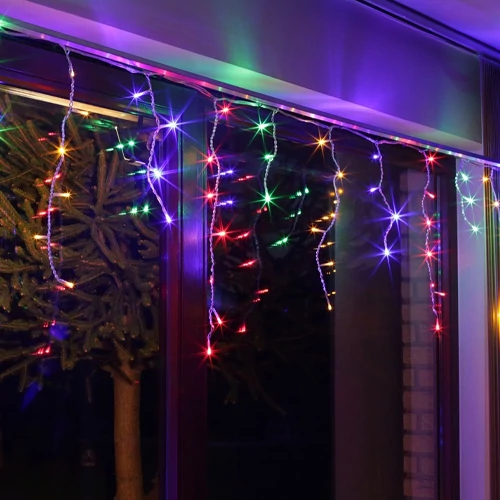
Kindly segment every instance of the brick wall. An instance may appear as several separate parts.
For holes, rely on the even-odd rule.
[[[436,347],[434,335],[432,331],[433,317],[429,305],[429,283],[428,272],[422,257],[425,236],[421,224],[421,200],[425,177],[422,173],[409,172],[402,177],[402,201],[411,200],[404,210],[413,214],[409,222],[409,228],[401,224],[402,251],[402,296],[403,348],[402,352],[403,372],[403,410],[404,490],[405,500],[423,499],[437,500],[437,414]]]

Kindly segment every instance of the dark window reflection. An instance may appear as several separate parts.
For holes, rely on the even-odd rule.
[[[291,137],[281,137],[277,155],[269,170],[268,183],[271,200],[265,204],[263,181],[269,153],[273,151],[273,141],[270,129],[264,133],[237,130],[220,126],[215,141],[222,167],[219,216],[216,225],[216,307],[223,322],[216,335],[214,368],[209,377],[209,426],[210,432],[209,473],[212,498],[266,499],[307,497],[314,498],[329,498],[331,412],[329,395],[331,318],[322,289],[315,256],[322,233],[330,224],[335,205],[332,181],[334,167],[329,152],[294,141]],[[333,303],[334,237],[333,230],[325,240],[320,256],[328,293]]]
[[[0,358],[1,395],[0,488],[4,499],[112,499],[120,486],[152,492],[157,474],[158,431],[156,382],[159,286],[157,210],[147,190],[144,163],[148,157],[147,143],[150,131],[146,122],[139,125],[136,116],[114,119],[112,115],[74,112],[67,124],[65,151],[60,151],[60,126],[65,109],[55,105],[3,94],[0,98],[2,116],[0,146]],[[76,285],[72,289],[52,280],[47,257],[47,211],[51,177],[62,152],[66,160],[54,190],[52,245],[55,265],[61,278]]]

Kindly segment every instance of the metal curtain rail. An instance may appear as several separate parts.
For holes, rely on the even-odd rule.
[[[392,0],[355,0],[356,2],[381,13],[409,27],[425,33],[449,44],[460,48],[465,51],[475,54],[483,55],[500,62],[500,50],[476,39],[444,24],[439,21],[417,11]]]

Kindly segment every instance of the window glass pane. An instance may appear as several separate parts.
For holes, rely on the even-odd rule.
[[[270,125],[259,130],[257,124],[269,122],[270,116],[247,116],[240,112],[227,118],[228,127],[219,125],[214,142],[222,167],[219,204],[214,233],[215,257],[215,307],[222,320],[214,335],[215,354],[209,387],[210,469],[211,497],[271,498],[286,491],[328,499],[333,486],[335,498],[372,498],[373,494],[389,499],[438,498],[439,445],[438,336],[449,333],[449,319],[442,317],[443,285],[450,252],[441,243],[448,240],[446,222],[438,211],[441,198],[438,177],[454,175],[452,164],[444,157],[429,165],[429,177],[422,153],[397,145],[382,145],[379,152],[370,141],[343,131],[333,131],[337,159],[342,171],[337,183],[339,198],[335,197],[332,180],[336,170],[327,143],[318,143],[319,132],[306,124],[300,128],[283,118],[277,125],[277,156],[272,160],[274,144]],[[317,267],[316,250],[322,236],[326,236],[318,256],[332,310],[329,314]],[[207,203],[211,204],[216,169],[213,161]],[[340,209],[336,226],[326,234],[339,199]],[[269,197],[266,204],[266,177]]]
[[[245,131],[219,125],[215,141],[222,168],[219,207],[214,236],[216,262],[215,283],[215,305],[223,323],[214,336],[215,368],[209,377],[210,498],[267,499],[305,497],[328,498],[330,487],[330,352],[331,318],[323,292],[315,256],[319,242],[332,220],[335,204],[332,182],[333,161],[320,147],[315,151],[289,138],[282,138],[267,177],[269,199],[266,203],[263,182],[273,149],[272,133],[251,131],[251,123]],[[329,299],[333,304],[334,274],[334,232],[326,235],[321,252],[322,270]],[[209,183],[213,190],[213,176]]]
[[[2,93],[0,99],[2,117],[0,144],[0,325],[1,392],[2,466],[0,485],[3,498],[112,499],[120,488],[153,491],[157,471],[158,425],[157,359],[158,351],[159,284],[158,209],[148,192],[144,165],[149,155],[147,144],[151,130],[148,122],[124,114],[122,120],[105,113],[74,112],[67,123],[65,150],[61,150],[61,122],[66,109],[57,105]],[[65,160],[54,186],[51,239],[53,265],[61,280],[53,279],[48,257],[48,217],[51,182],[61,157]]]

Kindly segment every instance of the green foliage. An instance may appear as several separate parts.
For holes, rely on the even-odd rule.
[[[3,119],[0,134],[0,368],[1,376],[36,359],[31,353],[41,346],[52,342],[51,356],[59,356],[63,369],[70,369],[81,358],[93,358],[104,364],[112,364],[118,359],[128,358],[138,367],[142,367],[157,353],[159,283],[158,254],[158,233],[148,212],[139,210],[136,216],[129,213],[143,196],[143,190],[132,173],[138,170],[137,166],[124,160],[111,138],[92,129],[87,119],[77,116],[68,120],[68,139],[62,175],[56,186],[57,193],[70,193],[70,198],[56,197],[54,202],[53,223],[54,257],[59,274],[66,280],[75,283],[75,289],[62,289],[53,279],[48,260],[45,238],[35,239],[36,235],[47,235],[47,216],[41,214],[47,210],[51,176],[58,158],[59,136],[53,133],[60,128],[61,116],[28,106],[4,96],[0,103]]]

